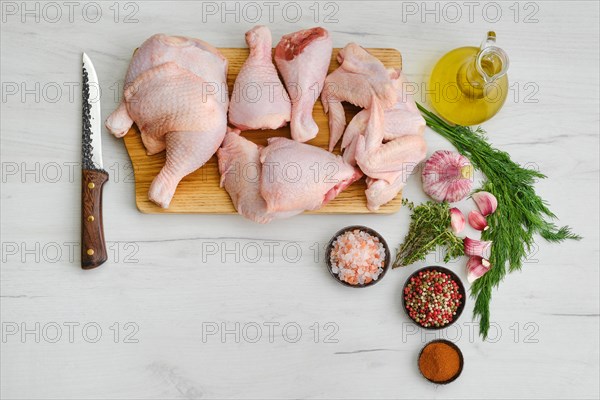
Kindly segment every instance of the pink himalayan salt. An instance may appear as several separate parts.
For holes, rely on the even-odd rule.
[[[348,231],[337,237],[333,245],[330,257],[331,268],[333,273],[338,275],[339,279],[353,285],[366,284],[373,280],[377,280],[383,270],[385,259],[385,248],[378,238],[358,229],[352,231]]]

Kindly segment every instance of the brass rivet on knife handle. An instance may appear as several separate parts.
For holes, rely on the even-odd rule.
[[[107,254],[103,230],[102,209],[102,191],[104,183],[108,181],[108,174],[102,170],[82,170],[82,199],[81,254],[81,265],[83,269],[91,269],[99,266],[107,260]]]

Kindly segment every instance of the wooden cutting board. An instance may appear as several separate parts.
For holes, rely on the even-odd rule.
[[[216,154],[203,167],[183,179],[180,183],[168,209],[163,209],[150,201],[147,195],[151,183],[162,167],[165,161],[165,152],[150,156],[146,154],[138,129],[135,124],[124,138],[126,147],[132,162],[135,179],[135,195],[137,208],[144,213],[188,213],[231,214],[236,212],[226,191],[219,186],[220,176],[218,170]],[[335,199],[319,210],[310,212],[312,214],[351,214],[372,213],[367,209],[365,193],[366,183],[364,177],[345,190]],[[229,61],[228,82],[230,94],[237,75],[249,52],[246,48],[221,48],[221,52]],[[319,99],[314,107],[313,116],[319,127],[319,135],[307,143],[327,149],[329,138],[328,118]],[[402,68],[402,60],[400,52],[394,49],[368,49],[369,52],[382,61],[386,67]],[[243,136],[261,145],[266,145],[267,137],[278,136],[290,137],[289,126],[273,131],[244,131]],[[394,199],[376,212],[386,214],[397,212],[401,206],[401,192]],[[344,104],[348,123],[360,109]],[[339,49],[334,49],[330,65],[329,73],[338,67],[337,56]],[[335,152],[339,152],[339,144]]]

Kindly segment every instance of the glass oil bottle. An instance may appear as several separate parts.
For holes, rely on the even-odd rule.
[[[435,66],[431,74],[429,92],[432,105],[440,116],[452,123],[467,126],[479,124],[493,117],[503,105],[508,94],[508,78],[506,74],[509,64],[508,56],[502,49],[496,46],[496,32],[490,31],[480,47],[463,47],[452,50],[443,56]]]

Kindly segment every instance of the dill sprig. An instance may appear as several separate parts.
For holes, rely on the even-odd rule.
[[[534,244],[534,235],[538,234],[549,242],[559,242],[569,239],[579,240],[581,237],[573,233],[568,226],[559,227],[549,220],[557,218],[548,207],[548,203],[536,194],[534,187],[536,180],[547,177],[538,171],[524,168],[510,159],[509,154],[494,148],[488,141],[483,130],[479,126],[476,130],[463,126],[452,126],[417,103],[429,127],[452,143],[459,152],[471,160],[472,164],[487,177],[481,189],[491,193],[498,199],[498,207],[495,213],[487,217],[490,228],[482,233],[482,239],[492,241],[490,261],[492,268],[471,286],[471,297],[475,298],[474,316],[480,318],[480,335],[486,339],[490,324],[490,304],[493,288],[497,287],[507,273],[521,268]]]
[[[451,221],[450,212],[448,203],[440,203],[429,201],[415,207],[413,203],[403,199],[402,203],[412,211],[411,221],[407,235],[397,251],[393,267],[394,268],[410,265],[420,260],[425,260],[426,256],[433,251],[439,246],[446,249],[444,261],[447,262],[464,254],[463,240],[458,237],[449,229]]]

